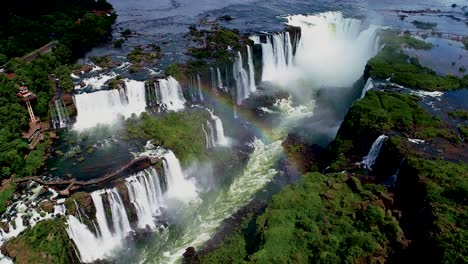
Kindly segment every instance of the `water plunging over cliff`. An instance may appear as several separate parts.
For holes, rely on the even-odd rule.
[[[92,262],[97,260],[106,258],[111,256],[113,250],[115,250],[123,246],[124,239],[131,230],[126,211],[123,202],[116,188],[108,190],[102,190],[91,193],[92,200],[96,210],[96,222],[93,222],[95,233],[92,232],[88,226],[74,216],[68,216],[67,225],[68,223],[67,232],[69,236],[74,242],[79,252],[79,257],[82,262]],[[110,208],[112,222],[109,223],[103,201],[103,196],[107,197]],[[113,228],[111,231],[111,224]]]
[[[229,144],[229,140],[226,137],[224,133],[224,129],[223,124],[221,119],[213,113],[213,111],[206,109],[210,114],[211,116],[211,120],[207,120],[206,124],[206,128],[202,123],[202,129],[205,135],[205,140],[207,149],[210,149],[216,146],[226,146]]]
[[[69,115],[64,103],[62,99],[54,100],[55,112],[56,117],[55,115],[54,121],[53,123],[55,128],[62,128],[66,127],[69,123]]]
[[[363,159],[362,163],[366,169],[371,170],[372,170],[372,167],[375,163],[380,153],[381,149],[382,146],[384,142],[388,137],[389,136],[384,135],[380,135],[375,141],[372,145],[370,150],[367,156]]]
[[[138,219],[138,228],[146,228],[147,225],[152,228],[156,228],[155,217],[160,214],[160,210],[163,205],[163,193],[159,176],[155,168],[151,168],[147,170],[140,172],[133,176],[129,177],[126,181],[126,185],[128,190],[130,201],[135,207]]]
[[[176,111],[184,109],[185,105],[185,99],[183,95],[181,86],[177,80],[170,76],[166,79],[159,80],[159,87],[157,87],[158,91],[160,95],[159,102],[163,107],[164,109],[169,110]]]
[[[368,79],[362,91],[360,99],[363,99],[368,91],[374,88],[374,87],[373,83],[372,78],[368,78]]]
[[[126,88],[110,90],[103,90],[96,92],[79,94],[75,95],[75,102],[77,110],[77,115],[76,122],[73,127],[78,130],[82,130],[94,127],[99,124],[109,125],[115,123],[120,116],[127,118],[134,114],[138,115],[145,111],[146,105],[145,90],[145,86],[144,82],[132,80],[125,80]]]
[[[376,33],[379,27],[370,25],[367,29],[359,20],[346,18],[339,12],[328,12],[310,16],[296,15],[287,17],[289,26],[301,27],[301,37],[297,44],[294,48],[288,32],[284,33],[268,36],[266,43],[262,44],[263,56],[263,73],[262,80],[276,83],[281,85],[285,85],[291,82],[314,83],[319,86],[350,87],[362,74],[367,61],[379,52],[379,40]],[[292,54],[295,47],[296,53]]]
[[[243,66],[243,60],[242,56],[240,52],[238,52],[238,55],[234,63],[233,70],[233,76],[236,83],[236,101],[238,105],[240,105],[244,99],[248,98],[248,97],[250,93],[249,81],[249,77],[246,71]]]
[[[197,198],[197,190],[194,182],[185,178],[179,161],[172,151],[169,150],[163,157],[163,163],[164,175],[167,180],[167,188],[166,197],[170,199],[175,199],[184,202],[188,202],[193,200]]]

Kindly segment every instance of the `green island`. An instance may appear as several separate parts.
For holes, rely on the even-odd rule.
[[[461,78],[449,75],[445,76],[439,76],[432,70],[426,67],[421,66],[417,58],[411,58],[402,51],[403,48],[423,49],[430,49],[432,45],[422,40],[417,39],[409,35],[398,36],[394,31],[384,31],[382,35],[382,41],[385,45],[378,55],[369,61],[366,69],[372,78],[388,79],[397,84],[407,87],[429,91],[443,91],[464,88],[468,86],[468,74]]]

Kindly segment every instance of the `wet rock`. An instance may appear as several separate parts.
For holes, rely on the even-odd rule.
[[[40,207],[44,212],[51,213],[54,211],[54,203],[50,201],[45,201],[40,204]]]
[[[353,176],[351,176],[346,182],[346,184],[350,187],[352,191],[358,193],[362,192],[363,188],[362,189],[361,183],[359,179]]]
[[[2,221],[2,229],[5,233],[9,233],[10,229],[9,225],[7,224],[9,223],[3,223]]]
[[[199,258],[194,247],[188,247],[183,255],[183,263],[188,264],[197,264],[201,263]]]

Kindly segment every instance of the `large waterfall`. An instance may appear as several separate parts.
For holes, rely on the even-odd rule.
[[[242,101],[248,97],[250,91],[249,88],[249,78],[247,73],[243,66],[243,60],[242,56],[240,52],[238,52],[238,55],[234,63],[233,70],[233,75],[234,79],[236,82],[236,101],[239,106],[242,102]]]
[[[124,239],[131,230],[125,207],[116,188],[108,190],[102,190],[91,193],[92,200],[96,209],[96,223],[93,222],[95,234],[82,220],[72,215],[68,216],[67,226],[67,232],[69,236],[74,242],[79,252],[79,257],[82,262],[91,262],[111,256],[113,250],[115,250],[123,246]],[[109,203],[112,223],[109,223],[103,200],[103,196],[106,196]],[[112,224],[113,230],[110,228]]]
[[[211,120],[207,120],[206,124],[206,128],[202,123],[202,129],[205,135],[205,140],[207,149],[210,149],[216,146],[227,146],[229,141],[228,140],[224,134],[224,130],[223,125],[221,119],[210,111],[211,116]]]
[[[169,150],[163,157],[163,163],[164,175],[167,180],[167,188],[166,197],[171,199],[175,199],[184,202],[188,202],[195,199],[197,196],[197,191],[195,183],[185,178],[179,161],[172,151]]]
[[[384,135],[380,135],[375,141],[372,145],[370,150],[367,156],[363,159],[362,163],[366,169],[371,170],[373,169],[371,168],[375,163],[380,153],[381,149],[382,146],[384,142],[388,137],[389,136]]]
[[[255,82],[255,70],[253,60],[253,52],[252,47],[248,45],[247,48],[248,59],[249,75],[249,93],[254,92],[257,90]]]
[[[64,103],[62,99],[59,99],[54,101],[55,110],[54,127],[57,128],[62,128],[66,127],[69,123],[69,115]]]
[[[113,252],[123,246],[127,235],[134,231],[131,227],[123,200],[116,188],[112,189],[96,191],[91,194],[96,213],[92,228],[85,223],[88,216],[81,216],[81,210],[77,209],[79,218],[72,215],[68,216],[68,222],[67,232],[77,247],[81,261],[86,262],[91,262],[112,256]],[[156,218],[160,214],[166,200],[175,200],[186,203],[195,199],[198,195],[194,182],[185,178],[179,161],[172,151],[167,151],[161,156],[163,164],[163,177],[159,176],[155,168],[150,168],[127,178],[125,183],[130,201],[134,207],[138,218],[137,228],[142,229],[149,227],[153,229],[157,227]],[[109,204],[109,208],[105,208],[105,204]],[[78,209],[79,204],[75,203]]]
[[[139,114],[145,111],[146,105],[145,90],[145,86],[144,82],[132,80],[125,80],[126,88],[110,90],[103,90],[96,92],[79,94],[75,95],[75,102],[78,114],[74,128],[80,130],[91,128],[99,124],[112,124],[116,122],[121,115],[127,118],[134,114],[140,115]]]
[[[266,43],[262,44],[263,62],[263,66],[262,81],[275,81],[278,76],[283,74],[287,71],[288,67],[292,66],[293,62],[293,48],[289,32],[285,32],[283,33],[267,36]]]
[[[163,199],[162,195],[163,193],[159,176],[155,168],[151,168],[147,170],[140,172],[133,176],[129,177],[126,181],[126,185],[128,189],[130,201],[135,207],[138,219],[138,228],[146,228],[147,225],[152,228],[156,227],[154,218],[160,214],[160,210],[163,204]]]
[[[372,25],[366,28],[359,20],[346,18],[339,12],[328,12],[309,16],[301,15],[287,16],[289,26],[301,27],[301,38],[297,43],[297,47],[293,47],[289,33],[284,33],[268,36],[266,43],[262,44],[263,60],[263,73],[262,80],[273,82],[277,84],[291,86],[291,82],[314,83],[319,86],[350,87],[361,76],[367,61],[378,53],[380,45],[377,33],[378,27]],[[292,53],[295,48],[295,54]]]
[[[182,89],[178,81],[172,77],[170,75],[167,79],[163,79],[159,80],[159,87],[156,86],[160,95],[159,102],[163,107],[164,109],[169,110],[176,111],[184,109],[185,105],[185,99],[183,95]]]

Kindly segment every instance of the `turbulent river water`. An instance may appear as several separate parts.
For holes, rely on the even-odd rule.
[[[122,65],[108,72],[102,72],[98,69],[87,75],[73,77],[85,84],[84,88],[77,86],[74,98],[78,114],[75,122],[68,130],[60,132],[61,138],[56,147],[65,153],[49,160],[47,166],[57,168],[50,174],[59,175],[71,174],[78,179],[90,179],[103,174],[140,155],[149,154],[165,158],[163,177],[150,169],[129,177],[125,184],[130,193],[130,199],[137,209],[138,227],[152,227],[152,237],[130,246],[123,237],[131,230],[119,193],[113,188],[93,192],[92,198],[96,208],[96,234],[83,224],[79,216],[69,216],[67,231],[76,244],[82,261],[89,262],[103,258],[118,263],[173,263],[179,260],[188,246],[198,247],[211,238],[220,224],[260,193],[274,194],[265,187],[278,175],[278,161],[282,156],[282,139],[291,131],[298,132],[313,143],[324,145],[333,139],[348,108],[365,93],[361,90],[371,86],[360,79],[367,61],[378,53],[381,45],[376,33],[383,26],[410,28],[410,24],[402,21],[390,9],[448,8],[444,1],[345,1],[305,1],[275,0],[271,1],[237,0],[224,1],[210,0],[191,1],[187,0],[111,0],[119,16],[113,35],[119,36],[121,29],[130,29],[136,34],[124,44],[124,49],[114,49],[108,44],[94,49],[87,56],[110,55],[120,60],[133,46],[156,43],[162,47],[163,57],[161,62],[147,69],[147,74],[132,79],[128,72],[128,62],[122,59]],[[258,108],[264,114],[276,117],[271,130],[267,131],[254,118],[231,112],[216,106],[208,110],[211,118],[201,125],[205,134],[207,148],[248,148],[251,154],[241,168],[225,171],[213,170],[209,164],[199,164],[183,168],[171,150],[160,150],[148,143],[143,151],[141,142],[125,142],[120,136],[120,120],[147,111],[152,101],[148,99],[149,93],[154,93],[157,103],[166,105],[168,111],[185,111],[204,107],[188,105],[192,103],[203,104],[210,101],[201,92],[200,78],[193,81],[195,89],[189,98],[184,98],[180,84],[173,78],[162,79],[157,86],[147,87],[143,81],[169,63],[185,61],[184,53],[190,44],[185,35],[190,25],[195,24],[201,19],[213,20],[226,15],[233,17],[233,21],[220,21],[220,25],[250,33],[262,55],[260,61],[254,61],[251,46],[245,59],[240,53],[233,65],[235,83],[228,84],[223,70],[211,68],[211,85],[226,89],[235,89],[236,103],[241,104],[252,95],[287,90],[289,98],[278,99],[272,106]],[[93,146],[96,150],[95,157],[78,164],[65,158],[67,154],[77,152],[76,145]],[[102,90],[103,83],[118,74],[124,74],[127,90]],[[290,40],[294,37],[283,31],[286,25],[301,27],[301,38],[295,43]],[[113,224],[108,223],[102,205],[102,195],[107,196],[110,204]],[[459,25],[442,18],[444,31],[456,32]],[[237,131],[245,128],[250,132],[248,137],[242,136]],[[259,33],[269,33],[266,41],[260,42]],[[262,65],[262,72],[255,72],[254,64]],[[365,163],[372,167],[371,152]],[[362,81],[362,86],[353,86],[358,81]],[[67,123],[60,117],[59,124]],[[58,114],[61,103],[57,102]],[[237,120],[233,125],[228,120]]]

